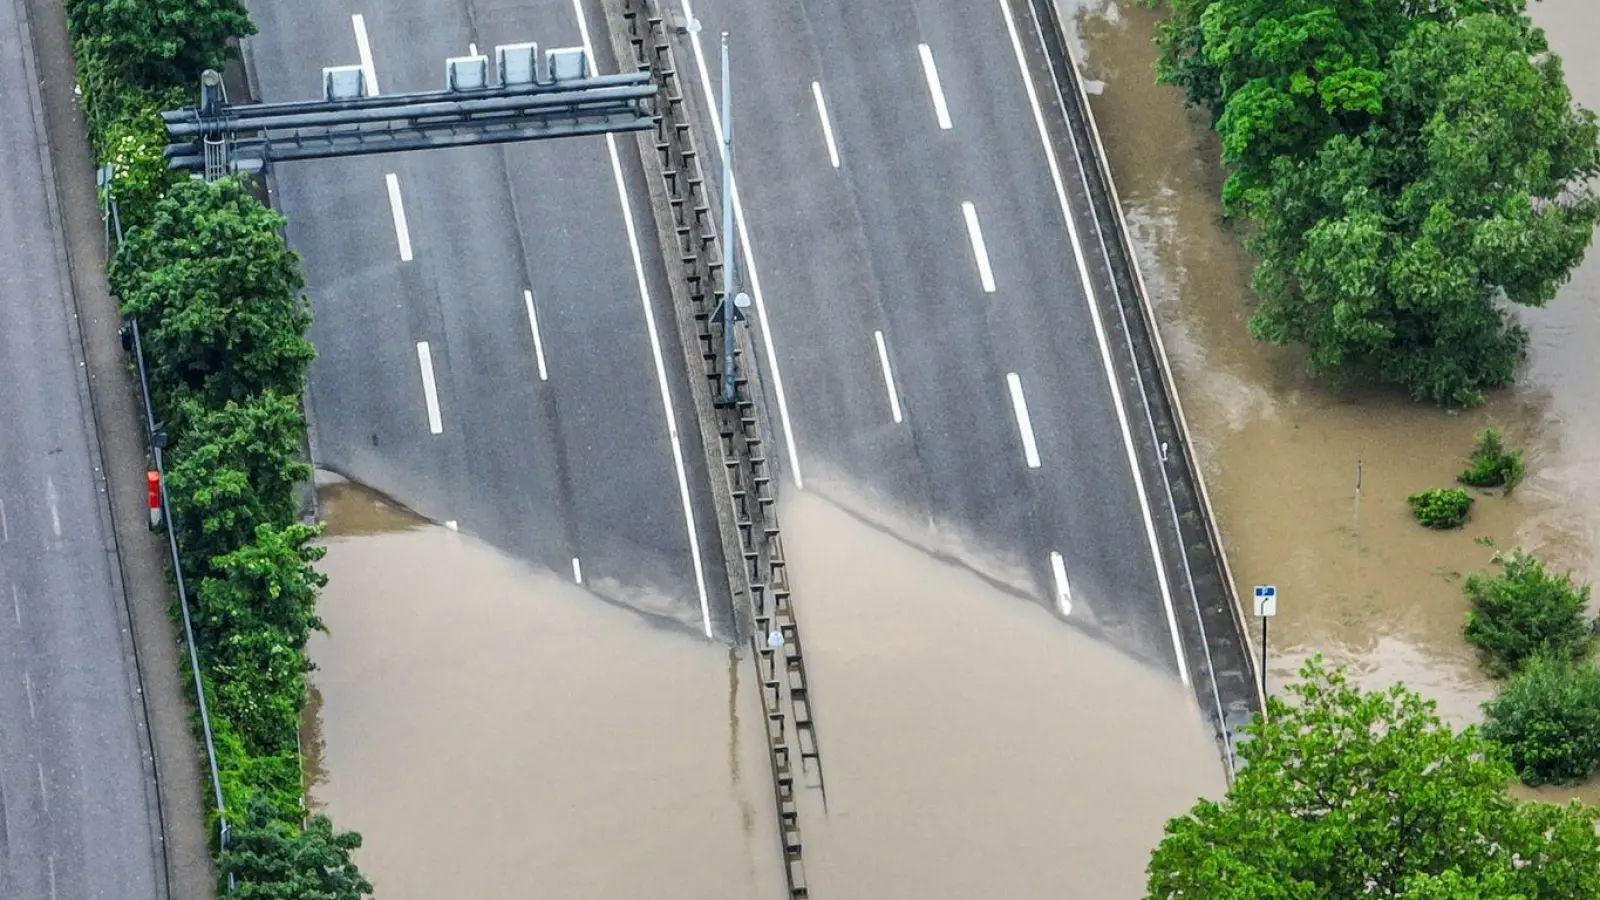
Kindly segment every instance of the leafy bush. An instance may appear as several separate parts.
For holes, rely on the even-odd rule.
[[[280,819],[287,822],[297,822],[303,814],[303,777],[299,753],[294,749],[270,755],[254,755],[246,748],[244,740],[225,715],[213,713],[212,717],[213,735],[225,806],[229,813],[230,823],[238,820],[237,812],[247,807],[253,797],[259,797],[266,801]],[[208,686],[208,696],[215,697],[215,689]]]
[[[163,407],[170,409],[184,396],[195,395],[216,408],[230,400],[242,402],[267,390],[294,397],[302,391],[307,368],[316,353],[305,337],[311,322],[299,292],[303,285],[298,256],[287,247],[279,231],[284,219],[254,199],[237,178],[226,178],[213,184],[187,180],[175,186],[167,198],[156,205],[150,227],[133,233],[115,257],[111,269],[111,288],[122,299],[124,313],[140,317],[153,387],[158,387]]]
[[[242,821],[235,827],[229,849],[220,860],[223,876],[234,876],[243,887],[234,895],[243,900],[362,900],[370,896],[375,888],[359,873],[349,854],[363,843],[355,832],[335,832],[326,816],[314,815],[303,830],[278,819],[268,804],[255,798],[244,808]]]
[[[1502,568],[1498,575],[1471,574],[1463,585],[1471,605],[1464,628],[1465,638],[1482,652],[1486,669],[1499,678],[1516,672],[1528,659],[1538,656],[1573,662],[1587,659],[1595,649],[1596,627],[1584,617],[1590,594],[1589,584],[1575,585],[1569,574],[1551,575],[1540,560],[1519,550],[1495,555],[1494,562]]]
[[[1502,435],[1498,429],[1490,428],[1478,434],[1468,467],[1457,476],[1458,481],[1469,486],[1483,488],[1504,487],[1508,493],[1519,483],[1525,473],[1521,452],[1508,450],[1504,445]]]
[[[158,97],[141,96],[138,102],[125,105],[122,111],[106,125],[99,154],[100,161],[112,163],[113,175],[110,191],[117,203],[120,221],[125,235],[133,229],[147,227],[153,219],[157,205],[177,184],[188,179],[187,174],[169,168],[163,154],[168,139],[160,113],[163,108],[173,108]]]
[[[186,572],[196,582],[213,568],[212,561],[249,545],[261,526],[292,523],[297,517],[295,486],[310,477],[310,468],[296,458],[305,428],[297,398],[269,392],[244,405],[231,403],[210,411],[190,401],[179,419],[185,425],[172,451],[167,477],[167,490],[174,506],[172,524],[178,535]]]
[[[1501,744],[1523,782],[1534,786],[1550,783],[1572,783],[1589,778],[1600,766],[1600,673],[1591,662],[1575,664],[1568,660],[1533,657],[1503,688],[1499,695],[1484,705],[1485,717],[1484,736]]]
[[[257,526],[254,542],[210,561],[215,575],[204,578],[196,594],[196,634],[205,649],[217,686],[217,709],[230,719],[251,753],[266,755],[294,752],[305,696],[305,676],[312,666],[303,652],[310,632],[324,627],[314,610],[317,592],[328,580],[311,566],[326,550],[309,544],[321,531],[320,527],[293,524],[283,528],[270,525]]]
[[[1406,498],[1417,521],[1426,527],[1441,530],[1458,528],[1467,521],[1474,500],[1465,491],[1458,489],[1430,489]]]
[[[205,68],[220,68],[224,62],[237,57],[237,50],[229,41],[257,33],[240,0],[65,0],[68,28],[79,45],[90,47],[118,79],[133,87],[159,88],[192,83],[198,91],[198,76]]]

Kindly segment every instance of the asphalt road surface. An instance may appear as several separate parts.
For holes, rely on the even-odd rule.
[[[74,318],[67,263],[44,156],[47,151],[19,2],[0,2],[0,171],[5,172],[0,209],[0,442],[0,898],[150,900],[161,896],[159,819],[127,623]]]
[[[1110,295],[1079,262],[1091,249],[1068,232],[1073,169],[1063,161],[1047,123],[1061,115],[1026,5],[1008,0],[883,0],[866,4],[841,0],[666,0],[670,10],[703,24],[697,40],[680,36],[679,51],[693,90],[721,95],[718,33],[731,33],[737,198],[745,229],[745,278],[767,322],[755,326],[793,481],[1041,603],[1135,655],[1176,672],[1180,666],[1170,588],[1157,551],[1151,497],[1132,464],[1145,411],[1112,366],[1128,354],[1090,294]]]
[[[286,164],[277,171],[275,203],[288,216],[290,241],[304,257],[319,357],[311,369],[310,388],[318,463],[385,493],[430,518],[479,535],[506,551],[577,578],[597,594],[706,632],[728,633],[728,600],[703,460],[671,319],[666,283],[636,155],[624,141],[589,137],[540,143]],[[260,34],[249,42],[257,93],[267,102],[319,97],[321,66],[362,64],[381,93],[442,89],[445,58],[528,40],[547,48],[583,45],[588,27],[599,72],[614,72],[597,2],[579,10],[571,0],[406,0],[381,4],[336,0],[317,4],[251,3]]]

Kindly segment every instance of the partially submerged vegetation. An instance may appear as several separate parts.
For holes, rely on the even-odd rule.
[[[1259,302],[1249,327],[1262,340],[1304,345],[1310,371],[1335,378],[1358,374],[1395,383],[1419,398],[1450,406],[1479,404],[1487,390],[1509,384],[1527,348],[1527,333],[1511,319],[1511,308],[1546,304],[1587,252],[1600,204],[1587,182],[1600,172],[1600,146],[1594,114],[1574,108],[1558,58],[1524,15],[1525,0],[1293,0],[1166,0],[1172,15],[1160,30],[1159,78],[1211,113],[1230,175],[1222,192],[1226,209],[1250,222],[1248,245],[1259,260],[1252,283]]]
[[[1508,495],[1521,481],[1525,473],[1521,451],[1510,450],[1504,444],[1502,435],[1498,429],[1490,428],[1478,434],[1473,451],[1468,460],[1468,467],[1457,475],[1458,482],[1472,487],[1485,488],[1503,488]]]

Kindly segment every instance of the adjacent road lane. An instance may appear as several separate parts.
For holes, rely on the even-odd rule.
[[[0,3],[0,171],[5,172],[0,204],[0,351],[0,678],[0,898],[153,900],[164,895],[157,802],[120,578],[72,305],[67,261],[45,158],[48,145],[41,125],[20,1]]]

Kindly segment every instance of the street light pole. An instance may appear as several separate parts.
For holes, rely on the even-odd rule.
[[[724,338],[722,402],[726,404],[734,404],[736,374],[734,325],[737,318],[734,291],[737,260],[732,196],[733,186],[730,63],[728,34],[725,30],[721,35],[723,169],[722,186],[723,291],[722,298],[722,325]]]

